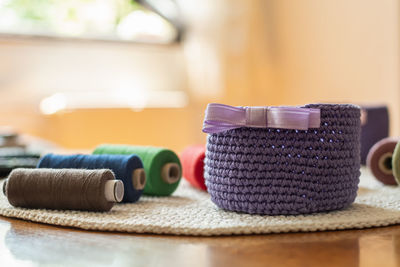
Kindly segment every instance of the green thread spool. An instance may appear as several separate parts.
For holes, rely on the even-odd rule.
[[[393,174],[398,185],[399,184],[400,186],[400,142],[398,142],[393,153],[392,160],[392,168]]]
[[[95,148],[92,154],[120,154],[124,155],[135,154],[141,158],[144,168],[146,172],[147,180],[143,193],[148,195],[163,196],[169,196],[175,191],[179,184],[182,174],[180,161],[177,155],[172,151],[164,148],[144,146],[114,145],[108,144],[104,144]]]

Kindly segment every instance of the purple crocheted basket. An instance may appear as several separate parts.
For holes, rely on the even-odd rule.
[[[208,135],[205,163],[205,174],[206,184],[212,200],[218,207],[228,210],[253,214],[280,215],[287,215],[304,214],[342,209],[350,205],[356,199],[360,173],[360,108],[354,105],[312,104],[303,107],[320,109],[321,127],[307,130],[291,130],[271,128],[254,128],[244,127]]]

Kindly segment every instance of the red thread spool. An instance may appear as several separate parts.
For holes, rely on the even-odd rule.
[[[180,154],[180,158],[182,165],[183,174],[183,178],[187,180],[191,185],[199,189],[206,191],[207,189],[205,183],[204,172],[205,146],[203,145],[194,145],[185,148],[183,152]]]

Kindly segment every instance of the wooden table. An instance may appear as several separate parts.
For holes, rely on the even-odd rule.
[[[210,237],[197,237],[150,235],[139,235],[115,233],[92,232],[68,228],[64,228],[2,217],[0,215],[0,266],[31,266],[44,265],[91,266],[212,266],[322,266],[400,266],[400,226],[395,226],[362,230],[333,231],[329,232],[276,234],[248,236]]]

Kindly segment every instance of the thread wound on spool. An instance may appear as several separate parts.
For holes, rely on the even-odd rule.
[[[395,149],[397,142],[398,144],[399,139],[391,138],[384,138],[375,144],[370,150],[367,156],[367,165],[376,179],[385,184],[390,185],[396,185],[397,183],[393,174],[392,164],[391,164],[393,153]]]
[[[183,178],[187,180],[191,185],[206,192],[207,188],[205,184],[204,173],[204,166],[205,152],[206,150],[205,145],[194,145],[186,148],[184,150],[180,155],[180,157],[182,164]]]
[[[392,171],[395,179],[398,185],[400,185],[400,143],[399,141],[396,145],[395,149],[393,153],[392,160]]]
[[[65,169],[54,170],[56,169],[16,169],[11,172],[7,181],[6,195],[10,204],[17,207],[32,208],[84,210],[91,211],[109,211],[115,204],[107,199],[105,193],[105,189],[107,181],[115,179],[114,174],[109,169],[91,170]]]
[[[116,179],[121,180],[124,186],[124,196],[122,202],[135,202],[139,199],[143,192],[143,188],[136,188],[133,183],[132,176],[133,172],[138,169],[143,169],[143,164],[140,158],[136,155],[63,155],[47,154],[42,158],[38,164],[38,168],[54,168],[58,169],[63,168],[92,169],[111,169],[115,175]]]
[[[171,195],[176,189],[178,187],[181,176],[181,164],[179,159],[176,154],[172,151],[164,148],[140,146],[118,145],[103,144],[97,147],[93,152],[93,154],[118,154],[123,155],[136,154],[142,159],[144,168],[146,173],[146,184],[143,192],[148,195],[165,196]],[[175,180],[175,182],[169,183],[164,180],[162,176],[162,172],[164,165],[169,163],[175,163],[179,171],[177,175],[172,174],[173,179],[168,181],[171,181]]]
[[[376,105],[372,106],[362,106],[362,118],[361,131],[361,163],[366,166],[366,161],[368,153],[374,144],[383,139],[389,137],[389,116],[388,107],[384,105]]]

